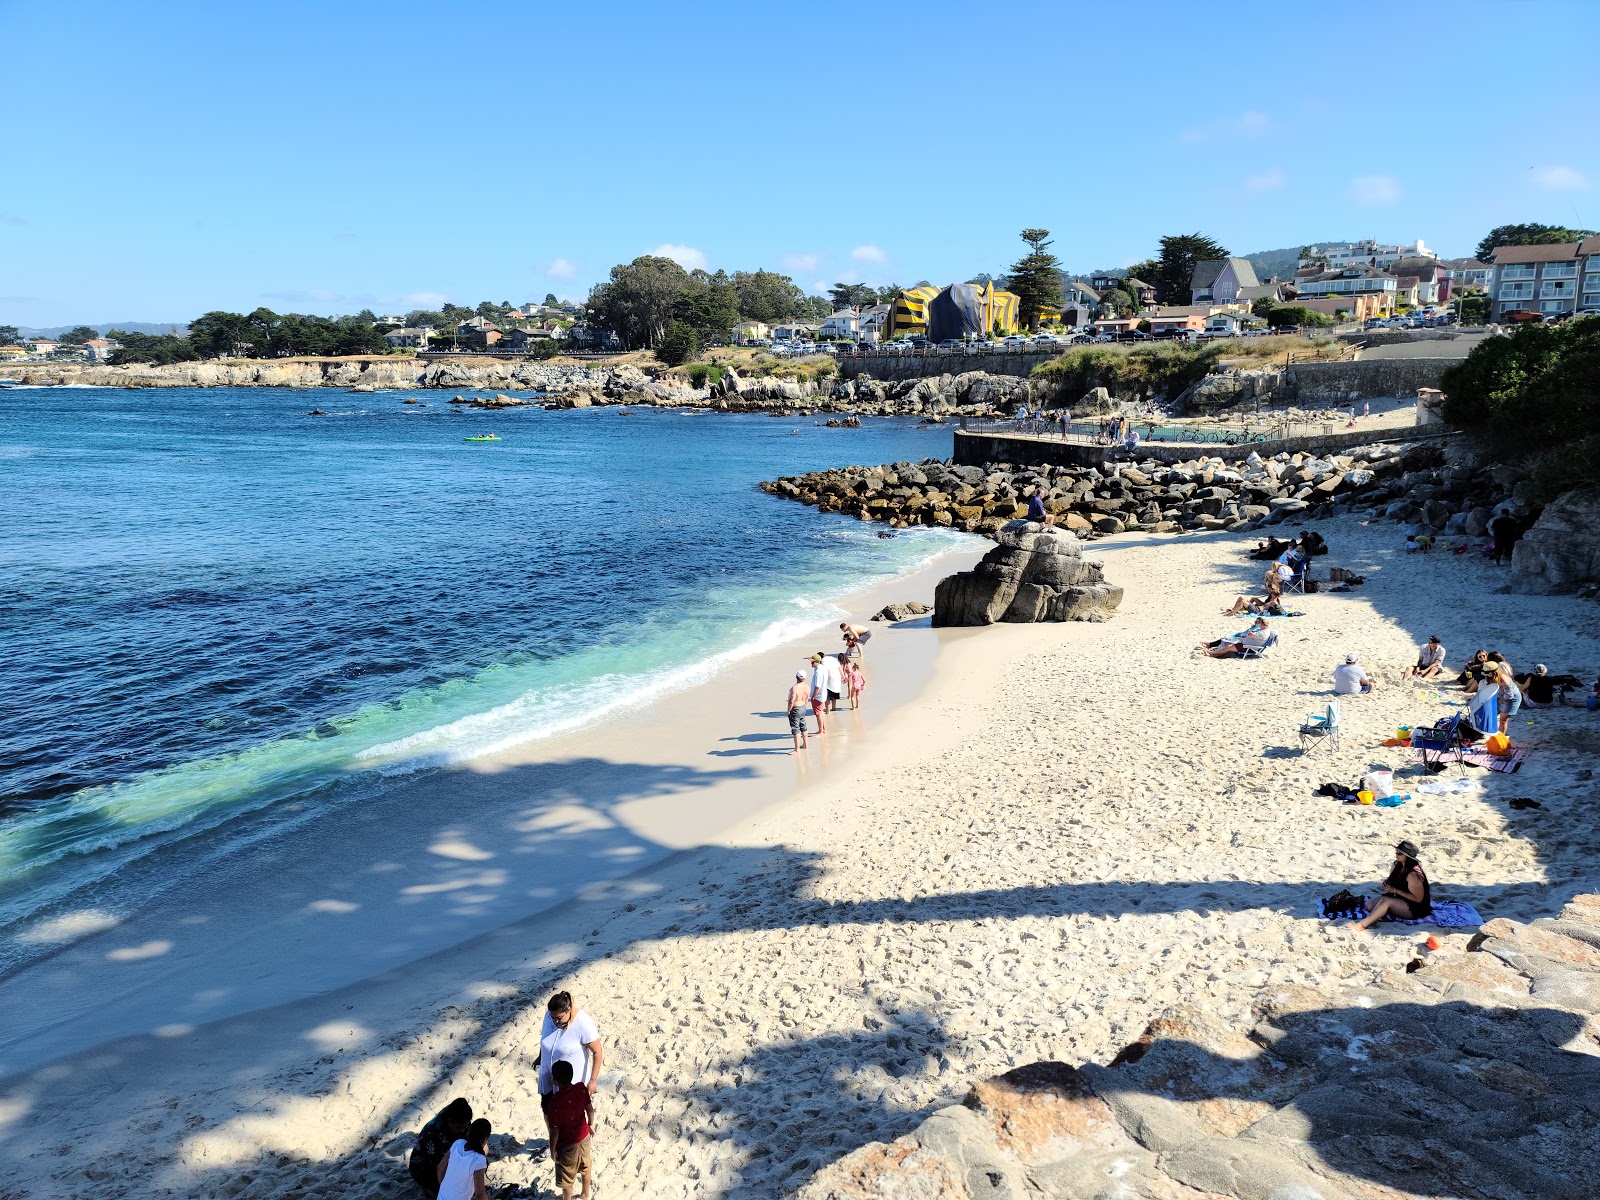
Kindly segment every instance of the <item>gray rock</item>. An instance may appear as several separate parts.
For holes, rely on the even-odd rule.
[[[1512,561],[1517,585],[1523,592],[1556,593],[1574,590],[1582,583],[1600,578],[1600,487],[1588,487],[1563,494],[1546,506],[1538,520],[1515,545]]]
[[[987,625],[999,621],[1016,622],[1107,619],[1121,602],[1122,589],[1104,583],[1099,564],[1081,560],[1082,544],[1072,533],[1016,519],[1003,526],[995,535],[999,544],[972,570],[947,577],[936,587],[933,620],[935,626]]]

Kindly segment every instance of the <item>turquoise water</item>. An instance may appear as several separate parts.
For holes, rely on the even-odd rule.
[[[133,391],[73,388],[0,390],[0,614],[7,642],[0,663],[0,925],[13,949],[54,942],[50,922],[68,909],[116,916],[177,872],[284,832],[308,814],[466,757],[567,730],[703,679],[739,657],[842,619],[833,600],[850,589],[915,568],[964,537],[930,528],[880,540],[877,528],[763,495],[756,481],[827,466],[947,455],[949,433],[899,420],[868,420],[862,430],[825,429],[803,419],[656,410],[462,412],[423,392],[426,407],[402,404],[406,393],[351,395],[274,389]],[[463,435],[497,431],[500,444],[464,444]]]

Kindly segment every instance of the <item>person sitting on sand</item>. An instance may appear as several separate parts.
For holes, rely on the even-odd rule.
[[[1270,536],[1266,541],[1258,543],[1254,550],[1249,553],[1248,557],[1254,560],[1263,561],[1270,561],[1278,559],[1283,552],[1295,543],[1291,541],[1286,541]]]
[[[1055,516],[1046,511],[1043,499],[1039,492],[1035,491],[1028,501],[1026,519],[1031,522],[1036,522],[1051,528],[1055,523]]]
[[[1348,653],[1344,663],[1334,669],[1334,693],[1341,695],[1371,694],[1375,687],[1375,682],[1359,664],[1355,653]]]
[[[491,1132],[490,1122],[482,1117],[472,1121],[464,1137],[453,1142],[447,1157],[439,1163],[438,1200],[486,1200],[487,1141]]]
[[[572,1066],[568,1061],[556,1062],[552,1070],[556,1091],[542,1098],[541,1103],[550,1133],[549,1153],[556,1170],[556,1185],[564,1200],[571,1200],[574,1185],[581,1179],[581,1195],[586,1200],[590,1195],[592,1170],[591,1138],[594,1113],[591,1094],[583,1083],[575,1081]]]
[[[1482,680],[1485,666],[1489,661],[1489,652],[1485,649],[1479,649],[1457,676],[1456,683],[1465,693],[1475,693]]]
[[[1377,921],[1391,915],[1398,920],[1420,920],[1432,914],[1431,885],[1419,861],[1420,851],[1413,841],[1403,840],[1395,848],[1394,864],[1382,886],[1383,895],[1370,905],[1370,911],[1366,917],[1354,923],[1351,928],[1366,930]]]
[[[1431,679],[1440,675],[1444,669],[1445,649],[1437,636],[1430,636],[1424,646],[1420,649],[1417,663],[1407,670],[1407,678]]]
[[[785,707],[794,746],[790,753],[795,754],[808,748],[808,744],[805,715],[809,705],[809,688],[806,682],[805,672],[797,670],[794,675],[794,681],[787,694]]]
[[[446,1157],[452,1144],[465,1135],[473,1117],[471,1105],[465,1098],[456,1098],[439,1111],[419,1132],[408,1162],[408,1169],[413,1179],[424,1192],[431,1196],[437,1193],[439,1186],[439,1166]]]
[[[1277,602],[1280,598],[1283,585],[1294,576],[1295,570],[1281,561],[1276,561],[1267,568],[1263,578],[1263,582],[1268,602]]]
[[[1546,664],[1537,664],[1532,673],[1513,679],[1528,703],[1541,707],[1557,704],[1566,705],[1566,691],[1581,687],[1581,682],[1574,674],[1550,675]]]
[[[1240,656],[1247,650],[1259,650],[1263,648],[1270,636],[1269,621],[1264,617],[1258,617],[1251,627],[1242,634],[1205,643],[1201,648],[1210,657],[1221,657]]]

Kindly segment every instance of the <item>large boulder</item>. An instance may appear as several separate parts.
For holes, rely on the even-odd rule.
[[[1062,621],[1104,621],[1119,607],[1124,589],[1104,582],[1099,563],[1082,560],[1082,542],[1071,532],[1016,519],[1002,526],[995,534],[998,545],[972,570],[947,577],[936,587],[933,620],[934,626],[971,626],[1005,622]]]
[[[1582,583],[1600,578],[1600,488],[1588,487],[1565,493],[1545,507],[1538,520],[1515,545],[1512,561],[1521,590],[1539,593],[1554,593],[1574,590]]]

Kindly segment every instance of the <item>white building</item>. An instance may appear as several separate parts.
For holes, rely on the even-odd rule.
[[[820,330],[821,336],[854,339],[859,328],[859,314],[854,308],[836,310],[823,322]]]
[[[1342,247],[1319,248],[1314,246],[1309,249],[1326,257],[1329,270],[1353,266],[1371,266],[1384,267],[1402,258],[1421,258],[1438,259],[1437,253],[1425,246],[1420,238],[1413,243],[1392,245],[1378,243],[1371,239],[1361,241]],[[1310,258],[1302,258],[1299,265],[1303,268],[1309,264]]]
[[[1582,310],[1600,311],[1600,237],[1590,237],[1579,243],[1500,247],[1495,251],[1491,289],[1491,319],[1498,321],[1513,312],[1535,312],[1547,317]]]

